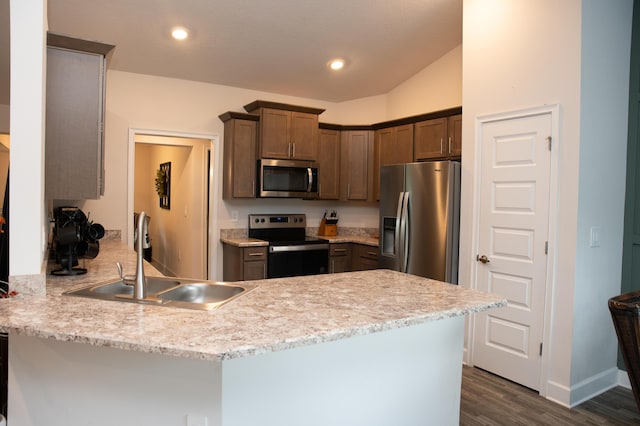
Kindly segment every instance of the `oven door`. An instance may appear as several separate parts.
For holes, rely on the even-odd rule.
[[[320,274],[328,273],[328,263],[329,255],[328,244],[302,244],[300,245],[274,246],[269,246],[268,263],[268,278],[273,278]]]

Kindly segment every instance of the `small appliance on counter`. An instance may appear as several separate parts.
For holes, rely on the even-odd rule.
[[[95,224],[89,221],[86,215],[78,207],[58,207],[53,210],[53,218],[55,225],[53,230],[52,247],[52,254],[55,258],[56,263],[62,268],[52,270],[51,275],[78,275],[87,273],[87,269],[83,268],[77,268],[79,258],[85,258],[93,259],[98,255],[99,249],[99,245],[98,240],[104,236],[104,227],[99,224]]]
[[[337,236],[337,225],[338,219],[337,214],[334,209],[328,217],[327,215],[327,211],[325,211],[318,230],[318,236]]]

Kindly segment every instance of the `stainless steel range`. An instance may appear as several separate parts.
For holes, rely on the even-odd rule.
[[[304,275],[323,274],[328,272],[329,245],[327,240],[306,236],[306,214],[251,214],[249,216],[248,237],[269,241],[267,276],[269,278],[286,277]]]

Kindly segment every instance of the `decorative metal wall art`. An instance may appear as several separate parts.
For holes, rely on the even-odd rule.
[[[155,186],[156,191],[159,197],[159,204],[160,208],[166,209],[170,209],[170,200],[171,178],[171,162],[161,163],[156,173]]]

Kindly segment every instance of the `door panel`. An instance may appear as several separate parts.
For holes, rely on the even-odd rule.
[[[533,389],[539,389],[540,367],[540,348],[543,330],[547,259],[545,250],[548,237],[550,155],[547,138],[551,135],[551,113],[483,123],[481,145],[481,168],[478,255],[488,257],[488,262],[478,261],[476,278],[478,290],[499,294],[508,299],[508,307],[475,315],[473,364]]]

